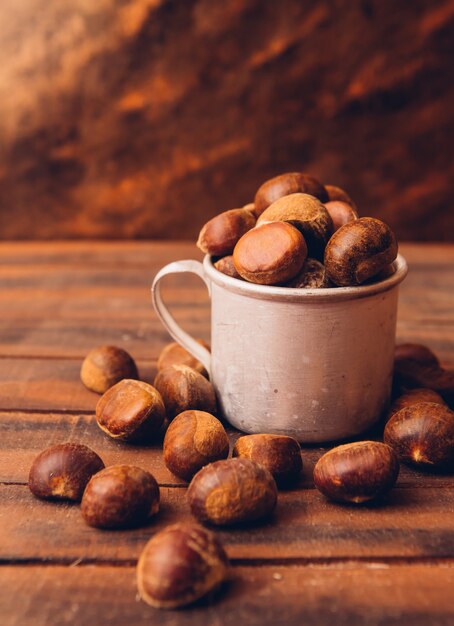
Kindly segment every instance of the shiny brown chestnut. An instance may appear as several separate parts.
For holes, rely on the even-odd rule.
[[[300,232],[290,224],[283,222],[273,222],[253,229],[244,235],[237,244],[233,252],[234,265],[241,277],[250,282],[267,285],[278,285],[286,282],[298,274],[302,268],[307,255],[307,249],[305,241]]]
[[[180,523],[168,527],[158,533],[147,543],[140,556],[137,567],[137,583],[140,597],[148,604],[158,609],[172,609],[185,606],[192,603],[214,590],[226,579],[229,569],[228,558],[221,544],[214,533],[196,524]]]
[[[325,207],[331,217],[333,224],[333,231],[335,232],[342,226],[350,222],[358,219],[358,214],[351,204],[338,200],[325,202]]]
[[[166,411],[161,395],[153,386],[141,381],[124,379],[109,389],[99,400],[96,407],[96,417],[98,425],[105,433],[114,438],[129,441],[139,441],[146,442],[158,434],[166,416]]]
[[[124,350],[115,346],[101,346],[92,349],[83,361],[80,374],[83,384],[89,389],[97,393],[102,394],[119,381],[123,379],[136,379],[139,377],[137,367],[131,356]]]
[[[352,286],[361,284],[378,273],[397,257],[397,242],[393,232],[387,225],[375,218],[361,218],[344,225],[335,232],[329,241],[325,249],[324,262],[328,276],[337,286]]]
[[[213,264],[216,269],[222,273],[233,278],[237,279],[242,280],[242,278],[236,269],[234,263],[233,259],[233,255],[230,255],[223,257],[217,261]]]
[[[176,342],[171,342],[163,348],[158,358],[157,365],[157,369],[160,370],[173,365],[185,365],[196,370],[206,377],[207,377],[207,373],[202,363],[200,362],[185,349],[181,345]],[[208,350],[211,348],[206,342],[201,339],[197,339],[197,342]]]
[[[206,223],[201,230],[199,236],[197,243],[198,248],[206,254],[217,256],[222,256],[231,254],[238,240],[249,230],[255,226],[256,220],[255,216],[248,210],[244,208],[239,208],[226,211],[217,215]]]
[[[276,201],[265,210],[257,221],[257,227],[268,223],[280,221],[290,223],[300,231],[304,237],[307,247],[309,257],[312,257],[318,260],[323,260],[323,253],[326,245],[333,232],[333,225],[331,217],[323,204],[316,198],[310,195],[302,193],[297,193],[285,196]]]
[[[432,468],[436,469],[454,465],[454,412],[447,407],[438,403],[423,402],[403,408],[392,416],[385,427],[384,436],[384,441],[394,449],[401,461],[415,465],[421,468]]]
[[[283,485],[295,481],[300,475],[302,468],[302,463],[301,452],[299,444],[296,440],[289,436],[270,434],[253,434],[240,437],[235,444],[233,451],[233,456],[249,459],[266,468],[272,475],[278,485]]]
[[[315,259],[307,258],[300,273],[291,280],[283,285],[285,287],[294,288],[313,289],[328,288],[333,286],[328,277],[324,265]]]
[[[420,388],[416,388],[406,392],[397,398],[392,404],[388,414],[390,417],[402,409],[408,407],[424,402],[434,403],[444,405],[446,404],[441,396],[436,392],[430,389]]]
[[[255,206],[255,213],[258,218],[267,207],[280,198],[295,193],[302,193],[310,195],[318,199],[322,202],[328,201],[328,195],[324,186],[315,178],[306,174],[297,172],[291,172],[282,174],[268,180],[261,185],[256,193],[254,202]]]
[[[350,204],[355,211],[357,211],[356,205],[351,198],[347,192],[343,189],[337,186],[326,184],[325,188],[328,195],[328,199],[327,202],[335,201],[339,201],[344,202]]]
[[[197,410],[206,411],[209,413],[216,413],[217,407],[215,392],[213,386],[207,379],[194,369],[185,365],[174,365],[159,371],[154,381],[154,385],[161,395],[163,399],[166,409],[168,418],[172,419],[181,412],[188,410]]]
[[[362,503],[374,499],[390,490],[394,485],[397,479],[399,471],[399,462],[393,449],[385,444],[373,441],[361,441],[336,447],[324,454],[317,462],[314,469],[314,482],[319,491],[328,498],[338,502],[355,503]]]
[[[150,517],[158,512],[160,496],[158,483],[150,473],[138,467],[127,465],[117,465],[108,467],[94,475],[88,483],[82,497],[81,510],[83,518],[88,525],[99,528],[110,529],[136,527],[146,523]]]
[[[104,464],[100,457],[95,452],[85,445],[72,443],[65,443],[52,446],[41,452],[35,459],[30,469],[28,483],[30,490],[35,496],[45,499],[62,499],[80,501],[85,488],[91,477],[104,468]]]
[[[206,522],[216,525],[229,525],[260,520],[270,515],[276,506],[277,498],[277,489],[276,484],[270,472],[265,468],[246,458],[233,458],[233,459],[217,461],[202,468],[193,478],[188,489],[187,496],[191,512],[199,521]]]
[[[170,471],[187,482],[204,466],[215,461],[227,458],[229,451],[229,440],[225,430],[220,421],[210,413],[194,410],[190,410],[180,413],[170,424],[165,435],[163,447],[163,456],[165,464]]]

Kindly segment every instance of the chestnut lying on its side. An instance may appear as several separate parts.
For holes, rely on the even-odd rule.
[[[314,472],[314,481],[317,488],[327,497],[338,502],[361,503],[371,500],[385,493],[393,487],[397,479],[399,471],[399,464],[396,454],[390,446],[379,442],[371,441],[362,441],[336,447],[324,454],[315,465]]]

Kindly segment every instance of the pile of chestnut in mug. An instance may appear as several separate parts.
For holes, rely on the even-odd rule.
[[[358,216],[355,204],[345,191],[333,185],[324,185],[311,176],[303,173],[286,173],[270,179],[259,187],[253,203],[220,213],[205,224],[200,232],[197,244],[202,251],[217,259],[214,264],[219,271],[232,277],[259,284],[298,288],[319,288],[360,285],[371,279],[378,280],[385,278],[393,272],[392,263],[397,255],[397,241],[391,229],[379,219]]]

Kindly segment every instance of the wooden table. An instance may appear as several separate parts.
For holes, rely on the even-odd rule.
[[[0,623],[4,626],[79,624],[94,626],[134,624],[249,625],[305,624],[324,625],[454,624],[454,476],[425,474],[403,467],[395,490],[379,505],[352,507],[329,503],[313,488],[311,467],[324,450],[316,447],[302,449],[305,467],[299,488],[280,493],[278,509],[272,521],[253,528],[218,531],[233,563],[232,581],[216,596],[184,611],[157,612],[137,599],[134,564],[149,536],[173,521],[190,519],[185,500],[185,486],[165,469],[159,448],[134,447],[109,440],[97,427],[93,416],[97,397],[79,383],[80,361],[91,347],[107,343],[123,346],[137,359],[143,378],[152,381],[158,352],[169,339],[151,309],[149,287],[157,268],[172,260],[199,256],[191,243],[125,243],[59,243],[1,244],[0,249],[1,320],[0,325],[0,484],[1,494],[0,523]],[[108,464],[130,462],[151,470],[161,485],[162,512],[147,528],[117,532],[100,531],[85,526],[78,505],[48,503],[34,499],[27,487],[28,470],[35,455],[48,445],[69,440],[91,445]],[[400,248],[409,261],[410,273],[402,287],[397,340],[425,342],[448,364],[454,362],[454,246],[404,245]],[[178,320],[194,335],[209,340],[209,307],[204,285],[186,276],[170,278],[165,294]]]

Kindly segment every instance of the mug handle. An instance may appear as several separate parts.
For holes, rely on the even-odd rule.
[[[164,276],[177,273],[193,273],[200,277],[206,285],[211,298],[211,291],[210,284],[205,275],[202,263],[195,260],[182,260],[170,263],[159,270],[153,281],[151,289],[153,305],[158,316],[170,335],[180,344],[193,356],[201,362],[207,371],[209,376],[211,376],[211,355],[209,351],[186,332],[179,325],[172,316],[164,303],[161,295],[160,282]]]

